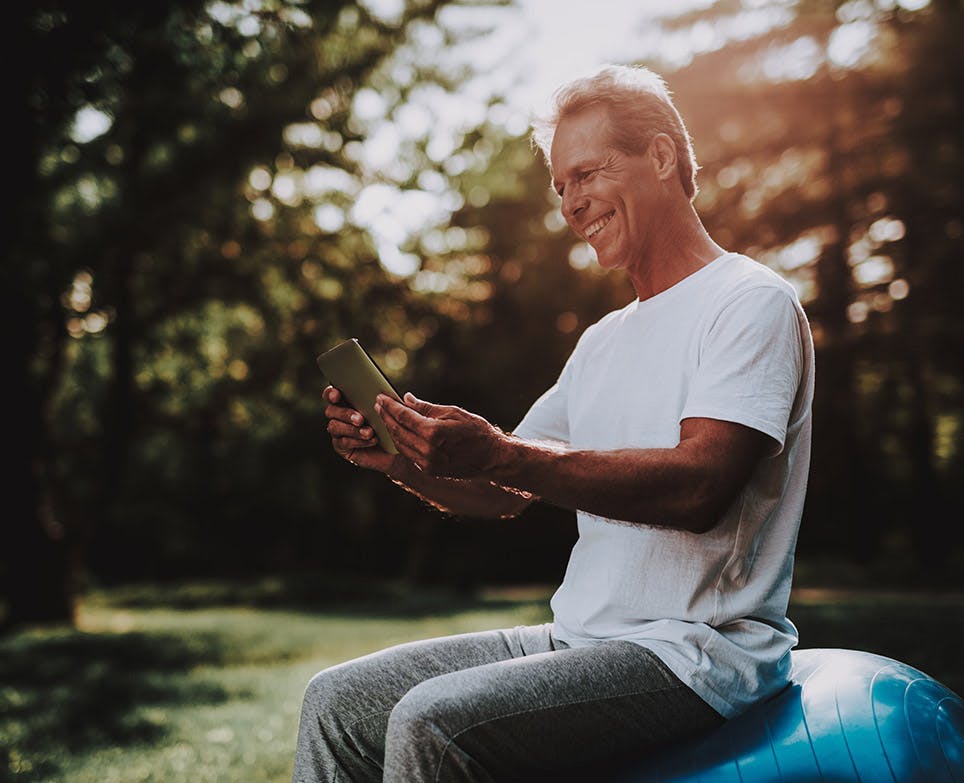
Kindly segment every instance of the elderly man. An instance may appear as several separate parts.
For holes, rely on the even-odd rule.
[[[562,583],[552,598],[553,623],[408,643],[327,669],[313,678],[305,695],[293,780],[484,781],[558,779],[578,770],[598,769],[716,726],[785,686],[796,630],[786,616],[795,547],[809,467],[813,361],[809,325],[791,286],[763,266],[714,243],[693,208],[696,167],[688,134],[661,78],[646,69],[610,66],[558,89],[547,117],[535,123],[534,140],[546,155],[567,223],[595,249],[601,267],[626,271],[637,298],[585,330],[555,384],[538,399],[511,435],[459,407],[427,403],[407,394],[403,404],[380,396],[377,408],[400,452],[384,453],[361,414],[343,405],[338,389],[326,388],[328,427],[336,451],[360,467],[377,470],[437,506],[459,515],[514,516],[535,499],[577,511],[579,534]]]

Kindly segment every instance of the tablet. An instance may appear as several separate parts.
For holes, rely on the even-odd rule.
[[[342,342],[317,357],[318,365],[330,384],[340,390],[346,403],[363,414],[368,425],[372,427],[382,448],[390,454],[398,454],[397,450],[382,420],[374,410],[375,397],[381,392],[401,402],[401,397],[388,379],[355,337]]]

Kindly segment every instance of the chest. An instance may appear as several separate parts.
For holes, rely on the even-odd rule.
[[[662,318],[627,322],[591,347],[578,367],[568,399],[568,412],[572,444],[578,448],[611,449],[631,447],[672,447],[679,443],[679,417],[685,404],[692,380],[700,366],[701,325],[699,319],[677,320]]]

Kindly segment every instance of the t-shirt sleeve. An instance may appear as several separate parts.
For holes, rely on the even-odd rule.
[[[680,419],[699,417],[734,422],[756,429],[771,437],[778,445],[770,452],[773,457],[782,450],[791,412],[803,372],[804,354],[800,315],[790,292],[774,287],[747,290],[725,306],[708,330],[701,344],[699,366],[689,390]]]
[[[518,425],[512,432],[515,436],[528,440],[551,440],[569,442],[568,398],[574,363],[575,351],[567,361],[556,383],[539,397],[533,404]]]

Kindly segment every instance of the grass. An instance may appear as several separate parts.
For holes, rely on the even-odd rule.
[[[77,629],[31,629],[0,639],[0,781],[98,783],[239,781],[264,783],[289,782],[302,691],[310,676],[323,667],[403,640],[548,620],[547,589],[487,591],[473,596],[358,585],[268,580],[244,585],[225,582],[137,588],[89,594],[81,605]],[[964,664],[960,653],[964,623],[964,595],[885,592],[862,589],[831,590],[811,587],[795,591],[791,615],[801,632],[801,647],[855,647],[891,656],[922,669],[961,694],[964,690]]]

